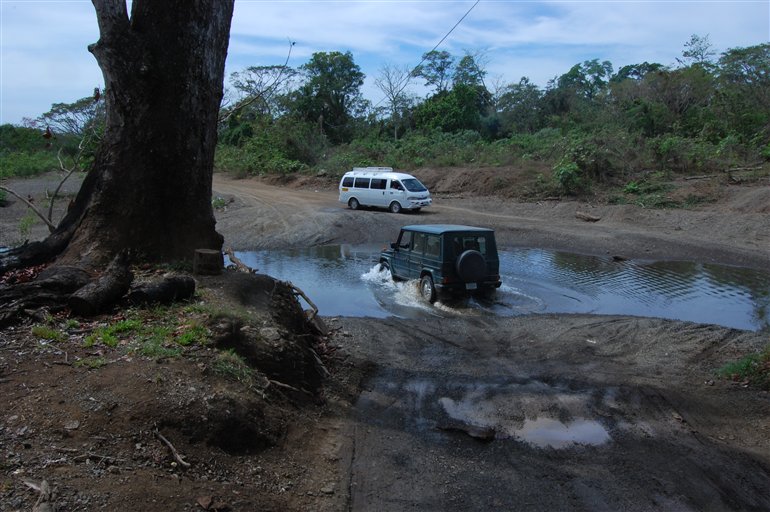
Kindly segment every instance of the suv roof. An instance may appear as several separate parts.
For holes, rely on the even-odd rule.
[[[462,225],[444,224],[438,224],[430,225],[427,224],[423,225],[413,225],[403,226],[401,230],[405,230],[423,232],[433,234],[441,234],[449,232],[466,232],[470,231],[479,232],[492,232],[492,229]]]

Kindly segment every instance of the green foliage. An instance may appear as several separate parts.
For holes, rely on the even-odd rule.
[[[42,149],[36,152],[16,151],[18,152],[6,152],[0,151],[0,178],[21,177],[32,176],[60,168],[55,153]]]
[[[439,130],[447,132],[453,132],[463,130],[479,130],[482,115],[485,111],[489,100],[487,90],[481,86],[473,86],[458,84],[450,91],[445,91],[433,96],[418,106],[414,113],[415,124],[419,128],[426,131]]]
[[[66,340],[66,335],[60,331],[56,329],[46,325],[36,325],[31,328],[31,334],[38,338],[47,340],[55,342],[60,342]]]
[[[718,147],[708,141],[701,138],[693,138],[676,135],[667,135],[650,139],[648,143],[662,166],[671,171],[687,174],[695,174],[702,172],[717,170],[724,165],[723,159],[719,158]]]
[[[313,54],[309,62],[300,67],[306,78],[305,82],[294,94],[293,107],[298,115],[307,122],[320,124],[325,134],[335,143],[346,142],[352,139],[351,120],[364,104],[360,89],[364,81],[364,76],[350,52],[318,52]]]
[[[562,160],[553,168],[554,176],[564,193],[569,194],[574,194],[580,192],[584,186],[581,170],[577,163],[567,160]]]
[[[413,76],[424,78],[426,86],[434,88],[434,94],[439,94],[448,90],[454,64],[454,59],[449,52],[433,50],[423,54],[422,59],[423,63],[417,66],[413,72]]]
[[[767,345],[762,352],[755,354],[751,354],[737,361],[727,364],[718,370],[719,377],[744,382],[751,386],[766,390],[770,390],[770,345]]]
[[[627,194],[639,194],[640,192],[640,188],[639,184],[635,181],[629,181],[631,182],[627,183],[623,189],[623,192]]]

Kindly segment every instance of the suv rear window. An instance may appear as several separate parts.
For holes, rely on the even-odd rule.
[[[452,237],[452,245],[455,257],[457,256],[466,250],[476,250],[486,257],[487,251],[486,236],[470,235],[457,235]]]

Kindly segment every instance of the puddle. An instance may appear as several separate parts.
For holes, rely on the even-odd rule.
[[[515,439],[542,448],[564,448],[576,445],[603,445],[611,440],[609,433],[600,422],[587,418],[591,415],[591,394],[587,392],[571,391],[537,381],[532,381],[525,384],[478,384],[458,390],[458,398],[440,397],[438,402],[446,415],[457,424],[449,423],[456,428],[460,425],[476,430],[493,430],[495,439]]]
[[[608,432],[602,425],[595,421],[583,419],[578,419],[566,424],[551,418],[544,417],[531,420],[527,419],[521,429],[516,429],[508,433],[513,437],[538,447],[563,448],[575,445],[601,445],[607,443],[610,439]]]
[[[618,262],[611,259],[535,249],[520,249],[500,252],[502,285],[492,301],[469,300],[461,303],[428,305],[419,298],[416,282],[394,283],[387,272],[379,272],[377,264],[381,246],[372,244],[359,246],[343,245],[324,246],[298,250],[243,252],[235,254],[248,265],[277,278],[290,281],[307,293],[325,316],[345,316],[421,318],[494,314],[512,316],[535,313],[577,313],[646,316],[715,324],[739,329],[758,330],[770,327],[770,273],[749,269],[684,262],[660,262],[633,260]]]
[[[579,446],[601,446],[612,442],[611,435],[595,411],[615,407],[615,389],[575,389],[567,385],[551,384],[536,380],[514,382],[503,380],[448,383],[442,380],[408,378],[396,384],[391,376],[382,376],[370,382],[371,390],[362,394],[357,405],[371,421],[375,417],[386,417],[396,425],[432,438],[439,442],[458,432],[483,441],[519,441],[537,448],[563,449]]]

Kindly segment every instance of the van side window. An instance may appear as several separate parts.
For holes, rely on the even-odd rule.
[[[349,187],[347,188],[353,187],[354,182],[354,178],[352,177],[346,177],[343,179],[342,186],[345,187]]]
[[[354,187],[357,188],[369,188],[370,184],[370,178],[365,178],[357,177],[356,179],[355,177],[355,182]]]
[[[392,189],[399,190],[403,191],[404,189],[400,182],[397,180],[391,180],[390,188]]]
[[[384,190],[386,187],[387,181],[386,179],[376,178],[372,178],[371,181],[371,189]]]
[[[425,255],[431,257],[438,258],[440,254],[440,239],[438,236],[430,235],[427,238],[427,242],[426,246]]]

